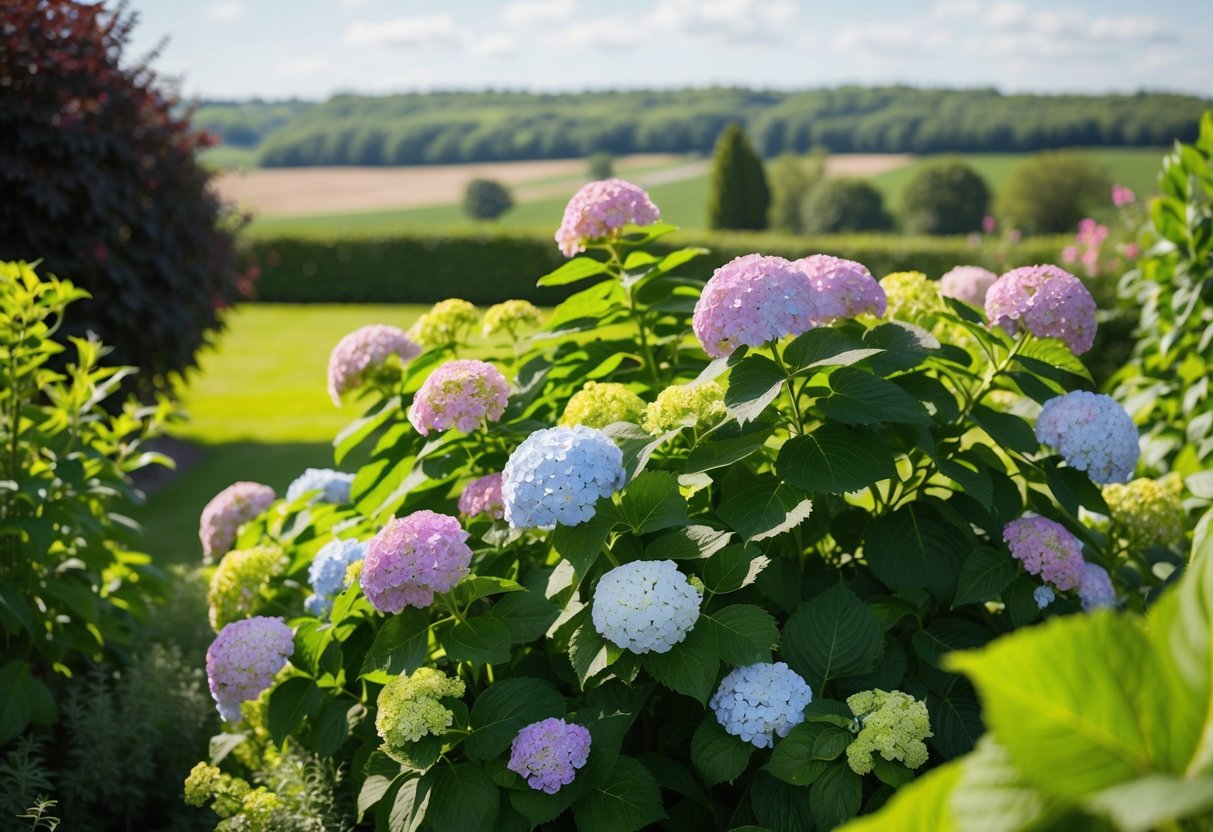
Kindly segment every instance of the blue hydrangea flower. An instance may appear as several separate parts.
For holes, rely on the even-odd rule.
[[[784,662],[762,663],[736,668],[725,677],[709,702],[720,725],[729,733],[759,748],[772,747],[773,736],[786,737],[793,727],[805,720],[804,709],[812,702],[812,692],[808,683]]]
[[[330,469],[308,468],[291,483],[286,492],[286,501],[291,502],[310,492],[319,491],[319,495],[314,498],[326,503],[341,504],[349,502],[354,475]]]
[[[1140,453],[1137,427],[1122,406],[1109,396],[1085,391],[1074,391],[1045,402],[1035,427],[1035,435],[1039,441],[1056,449],[1071,467],[1087,472],[1091,480],[1100,485],[1127,481],[1132,475]]]
[[[558,427],[536,431],[520,444],[511,456],[503,471],[502,492],[505,518],[512,528],[549,528],[559,524],[571,526],[586,522],[593,517],[598,499],[609,496],[626,483],[622,452],[606,434],[596,428],[577,427]]]
[[[1036,588],[1033,592],[1034,599],[1040,609],[1044,609],[1054,601],[1057,596],[1051,587],[1042,585]]]
[[[1077,590],[1083,609],[1088,612],[1105,607],[1113,607],[1118,603],[1117,595],[1109,574],[1103,567],[1092,563],[1084,563],[1083,572]]]
[[[310,615],[317,618],[321,618],[327,615],[331,609],[332,603],[329,599],[315,594],[311,594],[304,600],[304,609]]]
[[[344,590],[344,580],[348,567],[353,563],[364,558],[366,550],[366,542],[350,539],[332,541],[323,546],[316,555],[309,569],[309,581],[315,594],[323,598],[334,596]]]

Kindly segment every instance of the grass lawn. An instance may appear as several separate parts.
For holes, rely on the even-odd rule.
[[[219,145],[203,150],[199,155],[199,160],[204,166],[213,170],[231,170],[256,168],[259,151],[255,148],[247,148],[224,145]]]

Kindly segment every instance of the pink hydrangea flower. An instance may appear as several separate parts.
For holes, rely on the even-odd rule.
[[[424,608],[432,605],[434,593],[450,591],[460,579],[468,574],[472,553],[466,542],[468,535],[455,518],[422,509],[403,518],[394,518],[369,542],[360,579],[361,587],[373,607],[381,612],[393,614],[401,612],[406,606]]]
[[[505,409],[509,394],[509,385],[504,376],[492,365],[479,360],[461,359],[446,362],[435,370],[426,380],[416,394],[408,414],[411,424],[424,436],[432,430],[443,431],[455,426],[466,432],[474,429],[484,421],[498,421]]]
[[[983,306],[988,290],[999,277],[992,272],[979,266],[957,266],[940,277],[939,288],[942,295],[956,299],[979,308]]]
[[[526,779],[530,788],[553,795],[563,786],[573,782],[577,770],[586,764],[591,746],[591,734],[585,727],[556,718],[549,718],[523,727],[513,740],[508,768]]]
[[[503,473],[497,472],[476,479],[466,485],[458,501],[459,512],[463,515],[471,518],[484,513],[494,519],[502,519],[504,515],[504,506],[501,489]]]
[[[384,364],[391,355],[396,355],[403,364],[422,352],[421,348],[409,338],[402,329],[386,325],[369,325],[356,330],[342,338],[331,352],[328,368],[328,392],[334,404],[340,406],[342,394],[360,387],[365,383],[370,372]]]
[[[235,541],[239,527],[255,518],[271,505],[276,498],[274,490],[266,485],[254,482],[241,481],[235,483],[218,493],[204,508],[200,518],[199,535],[203,550],[204,563],[210,564],[230,551]]]
[[[644,189],[620,179],[614,178],[589,183],[580,188],[567,204],[561,225],[554,237],[561,251],[569,258],[586,249],[586,241],[612,236],[628,224],[644,226],[656,223],[660,218],[660,213]]]
[[[1131,189],[1119,184],[1112,185],[1112,201],[1115,207],[1119,208],[1132,203],[1135,201],[1135,194]]]
[[[796,265],[783,258],[752,254],[739,257],[718,268],[705,286],[694,310],[693,330],[708,356],[721,357],[729,355],[740,345],[755,346],[789,335],[798,335],[813,327],[818,311],[813,288],[805,274]]]
[[[823,254],[814,254],[796,261],[792,264],[807,276],[815,294],[814,298],[815,310],[812,320],[812,326],[821,326],[841,318],[852,318],[861,313],[868,313],[878,317],[883,316],[887,308],[885,292],[866,266],[854,261]]]
[[[1078,278],[1056,266],[1039,265],[1017,268],[1001,276],[988,290],[985,301],[985,310],[992,326],[1002,326],[1010,335],[1018,332],[1021,326],[1037,337],[1055,337],[1065,342],[1076,355],[1088,351],[1093,344],[1096,331],[1096,305],[1090,293]]]
[[[1004,527],[1003,538],[1008,545],[1012,555],[1022,563],[1026,571],[1055,586],[1058,590],[1067,591],[1076,588],[1082,579],[1084,566],[1080,543],[1077,538],[1059,523],[1040,516],[1029,516],[1012,521]]]
[[[987,215],[982,218],[982,231],[986,234],[992,234],[997,230],[998,224],[997,219],[993,216]]]
[[[294,648],[292,630],[279,619],[260,616],[232,622],[223,628],[207,650],[206,667],[210,691],[220,713],[224,720],[235,723],[241,719],[241,703],[255,699],[272,684],[277,673],[282,669]]]

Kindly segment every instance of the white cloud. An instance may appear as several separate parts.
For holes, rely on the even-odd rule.
[[[576,9],[575,0],[516,0],[507,4],[501,11],[501,22],[510,28],[529,29],[567,20],[572,17]]]
[[[319,75],[333,68],[332,61],[325,55],[308,55],[282,61],[275,66],[275,75],[289,77],[305,77]]]
[[[468,50],[471,54],[484,57],[501,58],[513,55],[517,49],[514,39],[508,34],[498,32],[489,34],[483,37],[469,41]]]
[[[467,41],[468,33],[456,24],[451,15],[437,15],[402,17],[377,22],[358,20],[352,22],[347,29],[344,39],[350,45],[396,47],[442,45],[456,45]]]
[[[351,8],[362,8],[367,6],[374,0],[340,0],[340,4],[344,7]]]
[[[659,0],[650,18],[651,25],[690,37],[734,42],[781,38],[797,16],[797,5],[789,0]]]
[[[213,4],[207,10],[206,15],[208,19],[220,22],[231,22],[240,19],[245,16],[247,9],[243,2],[236,0],[224,0]]]
[[[635,28],[634,22],[624,18],[600,18],[570,24],[556,33],[552,42],[575,49],[595,49],[607,51],[620,51],[635,48],[645,36],[644,30]]]
[[[914,26],[902,23],[868,23],[840,28],[834,35],[833,45],[836,50],[851,53],[864,53],[875,56],[886,56],[892,54],[916,53],[938,48],[947,44],[950,40],[949,33],[933,27],[920,30]]]

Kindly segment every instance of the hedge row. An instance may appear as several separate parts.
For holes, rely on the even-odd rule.
[[[261,271],[256,297],[261,301],[303,303],[430,303],[457,296],[481,305],[517,297],[548,306],[583,287],[536,288],[535,279],[564,262],[549,232],[489,233],[474,231],[409,232],[386,237],[253,237],[245,242],[246,255]],[[1059,237],[1032,237],[1013,244],[1004,241],[977,243],[963,237],[938,237],[867,234],[811,237],[773,234],[681,231],[660,240],[667,250],[695,244],[711,251],[682,269],[684,275],[706,280],[717,267],[739,255],[756,252],[794,259],[821,251],[864,263],[878,276],[901,270],[919,270],[935,278],[957,264],[983,265],[997,272],[1021,264],[1055,261],[1066,240]]]

